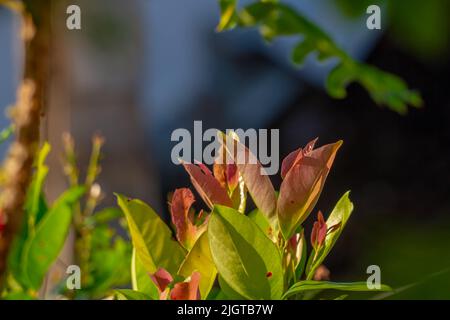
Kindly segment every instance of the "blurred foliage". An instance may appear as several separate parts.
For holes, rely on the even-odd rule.
[[[14,125],[10,125],[10,126],[0,131],[0,144],[1,144],[7,141],[14,133]]]
[[[104,141],[102,137],[96,135],[92,140],[92,150],[84,181],[80,182],[81,178],[77,162],[74,141],[70,135],[65,134],[63,138],[65,150],[64,157],[64,170],[70,186],[82,185],[89,192],[75,204],[73,216],[73,225],[75,232],[75,260],[82,270],[81,281],[81,290],[76,290],[72,292],[66,292],[74,298],[100,298],[105,296],[111,288],[128,284],[130,280],[129,262],[131,258],[131,246],[123,238],[118,236],[116,230],[109,224],[121,218],[122,214],[118,208],[107,208],[97,211],[96,209],[103,196],[100,185],[96,181],[101,171],[100,163],[101,151]]]
[[[397,43],[410,53],[423,60],[429,62],[436,60],[443,60],[447,58],[450,48],[450,19],[447,18],[450,11],[450,2],[447,0],[433,0],[429,1],[417,0],[334,0],[343,13],[350,17],[359,17],[366,13],[366,8],[372,4],[377,4],[386,9],[389,23],[388,35]]]
[[[387,281],[397,290],[391,294],[378,296],[387,299],[450,299],[450,253],[448,246],[450,239],[449,233],[450,227],[450,221],[441,219],[420,224],[396,220],[384,225],[372,223],[375,227],[371,230],[371,234],[384,235],[380,237],[368,237],[361,245],[370,246],[371,250],[363,253],[360,259],[362,263],[369,265],[374,263],[379,264],[382,274],[382,280]]]
[[[33,297],[37,297],[38,292],[50,267],[56,259],[64,244],[71,223],[72,207],[85,191],[84,187],[76,186],[63,193],[50,207],[47,203],[43,190],[45,180],[48,173],[48,168],[45,164],[45,160],[50,150],[49,144],[44,144],[36,160],[35,166],[36,170],[28,191],[24,210],[25,216],[20,233],[15,240],[8,259],[9,273],[7,286],[4,295],[23,293]]]
[[[285,36],[295,36],[301,38],[292,51],[292,59],[294,63],[300,66],[308,55],[316,52],[319,62],[333,58],[339,61],[334,70],[330,73],[326,82],[327,91],[333,98],[346,98],[346,87],[353,82],[358,82],[366,89],[377,104],[387,106],[392,110],[404,115],[408,110],[408,105],[419,108],[422,104],[422,99],[418,93],[409,89],[404,81],[398,77],[354,60],[333,41],[326,33],[300,13],[287,6],[276,1],[262,1],[251,4],[239,10],[237,0],[219,0],[222,15],[218,27],[219,31],[231,29],[237,26],[244,27],[258,27],[262,36],[269,42],[278,37]]]
[[[20,233],[16,237],[8,261],[8,274],[6,286],[1,294],[1,299],[39,299],[39,291],[43,286],[53,294],[62,293],[68,298],[98,298],[106,296],[111,288],[128,284],[130,280],[129,265],[131,250],[127,241],[117,235],[116,228],[110,227],[110,222],[119,219],[122,213],[116,208],[106,208],[97,212],[96,208],[102,196],[100,187],[95,181],[100,172],[99,163],[102,140],[98,136],[94,139],[92,155],[85,182],[79,183],[72,138],[66,136],[65,172],[69,175],[70,187],[50,206],[46,199],[44,188],[49,169],[45,163],[50,150],[50,145],[45,143],[38,154],[34,168],[33,178],[28,190],[25,205],[25,216]],[[67,264],[58,258],[71,228],[74,228],[76,236],[75,245],[75,260],[81,269],[81,290],[67,290],[64,276],[60,284],[54,283],[55,279],[47,279],[50,268],[55,262],[66,269]]]
[[[3,5],[9,8],[10,9],[14,10],[18,12],[21,12],[23,9],[23,4],[21,1],[15,0],[0,0],[0,5]]]

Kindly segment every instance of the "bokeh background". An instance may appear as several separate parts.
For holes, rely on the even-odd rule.
[[[106,138],[101,183],[106,195],[105,205],[114,203],[112,193],[116,191],[146,200],[163,215],[167,215],[167,194],[175,188],[189,186],[189,180],[183,169],[170,161],[170,133],[177,128],[193,129],[193,120],[202,120],[204,128],[276,128],[280,130],[280,151],[282,157],[317,136],[321,145],[343,138],[344,145],[339,154],[317,207],[327,214],[344,192],[350,189],[356,211],[326,264],[333,280],[365,280],[367,265],[380,265],[383,281],[400,290],[389,299],[450,298],[450,34],[450,2],[446,0],[418,0],[374,1],[356,0],[284,1],[300,10],[325,30],[352,56],[400,76],[413,88],[420,91],[425,102],[424,109],[411,109],[408,115],[402,116],[376,105],[359,85],[351,85],[347,99],[337,101],[328,97],[322,83],[335,62],[317,63],[311,55],[302,71],[297,69],[288,60],[292,39],[284,38],[269,46],[262,41],[256,30],[237,30],[218,34],[214,31],[219,18],[218,4],[211,0],[74,0],[82,9],[82,31],[68,31],[65,27],[66,1],[55,1],[53,15],[51,100],[45,112],[43,137],[51,142],[53,150],[50,160],[51,169],[47,190],[52,197],[66,187],[60,160],[62,132],[69,131],[75,136],[80,163],[87,164],[92,134],[100,133]],[[16,86],[20,78],[22,51],[18,37],[19,23],[10,11],[0,8],[0,89],[1,127],[7,127],[6,108],[14,102]],[[368,30],[365,25],[367,5],[377,3],[382,7],[382,31]],[[3,156],[7,145],[3,144],[0,149]],[[275,186],[281,181],[274,177]]]

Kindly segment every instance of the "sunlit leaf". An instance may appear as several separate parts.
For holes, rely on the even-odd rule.
[[[200,278],[200,273],[194,271],[187,281],[183,282],[176,283],[170,293],[171,300],[200,300],[199,284]]]
[[[178,241],[188,250],[190,250],[198,238],[206,228],[206,222],[198,226],[195,223],[195,218],[194,211],[191,207],[195,200],[193,193],[187,188],[182,188],[180,189],[176,189],[170,201],[170,209],[172,221],[175,227]]]
[[[153,300],[150,296],[144,293],[138,291],[127,289],[117,289],[115,290],[116,300]]]
[[[182,163],[185,169],[191,177],[191,181],[196,190],[202,198],[207,205],[211,208],[216,204],[228,206],[232,207],[232,203],[227,193],[226,189],[221,186],[219,182],[213,175],[209,173],[205,173],[199,166],[192,164],[186,163]]]
[[[333,247],[343,230],[353,210],[353,203],[350,201],[349,196],[350,192],[348,191],[342,196],[331,213],[326,222],[327,228],[334,226],[339,225],[338,229],[328,234],[325,239],[325,242],[322,249],[316,254],[314,250],[312,251],[309,259],[307,268],[308,278],[312,278],[316,269],[321,265],[326,257]],[[314,257],[316,257],[314,261]]]
[[[268,238],[250,218],[231,208],[220,206],[215,206],[208,226],[208,234],[212,256],[219,273],[230,287],[240,295],[248,299],[279,299],[283,291],[283,273],[280,254],[274,243]]]
[[[331,282],[325,281],[320,281],[306,280],[295,283],[283,296],[283,299],[285,299],[296,294],[306,292],[304,291],[323,290],[330,289],[344,291],[360,291],[364,292],[369,291],[390,291],[392,290],[389,286],[385,285],[381,285],[380,289],[369,289],[366,282],[340,283]]]
[[[308,152],[301,156],[287,173],[281,185],[278,200],[278,218],[281,230],[285,239],[290,239],[296,229],[308,216],[314,207],[319,197],[334,160],[336,153],[342,144],[342,140],[335,143],[326,145]]]
[[[228,154],[232,157],[238,168],[239,173],[242,177],[246,187],[257,207],[267,218],[273,227],[276,225],[276,195],[275,190],[270,180],[269,176],[264,173],[264,169],[253,153],[245,146],[236,139],[229,135],[224,139]]]
[[[127,220],[134,248],[136,249],[136,254],[148,273],[152,274],[156,272],[159,267],[168,270],[171,274],[175,274],[184,258],[185,253],[181,246],[173,239],[171,231],[155,212],[150,207],[140,200],[134,199],[129,199],[122,195],[116,194],[118,201],[120,207],[124,213]]]
[[[211,254],[208,235],[205,231],[195,243],[183,262],[178,273],[181,276],[185,278],[189,277],[194,271],[199,272],[200,276],[199,290],[202,298],[206,298],[208,295],[214,283],[217,274],[217,270],[213,261]]]
[[[224,300],[244,300],[249,299],[244,297],[238,293],[228,285],[224,279],[219,274],[218,279],[219,285],[221,289],[222,296],[224,297]]]
[[[141,292],[146,294],[154,300],[159,300],[159,293],[158,289],[156,285],[152,280],[149,273],[148,273],[143,265],[140,261],[136,254],[136,249],[133,249],[131,264],[131,274],[132,286],[133,290]]]

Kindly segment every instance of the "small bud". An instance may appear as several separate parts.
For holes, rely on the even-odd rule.
[[[97,183],[96,183],[92,185],[90,191],[90,196],[93,198],[98,199],[101,195],[101,186]]]

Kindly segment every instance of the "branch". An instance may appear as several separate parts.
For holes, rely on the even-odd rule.
[[[345,98],[347,94],[346,87],[353,82],[357,82],[363,86],[378,105],[385,105],[397,113],[404,114],[408,112],[408,105],[417,108],[421,107],[423,103],[420,94],[415,91],[409,89],[405,82],[399,77],[376,68],[354,60],[331,39],[327,34],[301,14],[289,7],[274,0],[268,0],[248,5],[241,10],[237,10],[237,0],[219,0],[221,11],[221,19],[218,26],[218,31],[232,29],[237,26],[247,28],[258,27],[261,34],[268,42],[277,37],[284,36],[295,36],[301,38],[292,51],[292,60],[296,65],[301,66],[307,56],[313,52],[317,53],[318,60],[322,61],[332,58],[339,60],[337,65],[329,74],[325,85],[328,92],[332,97],[340,99]]]

